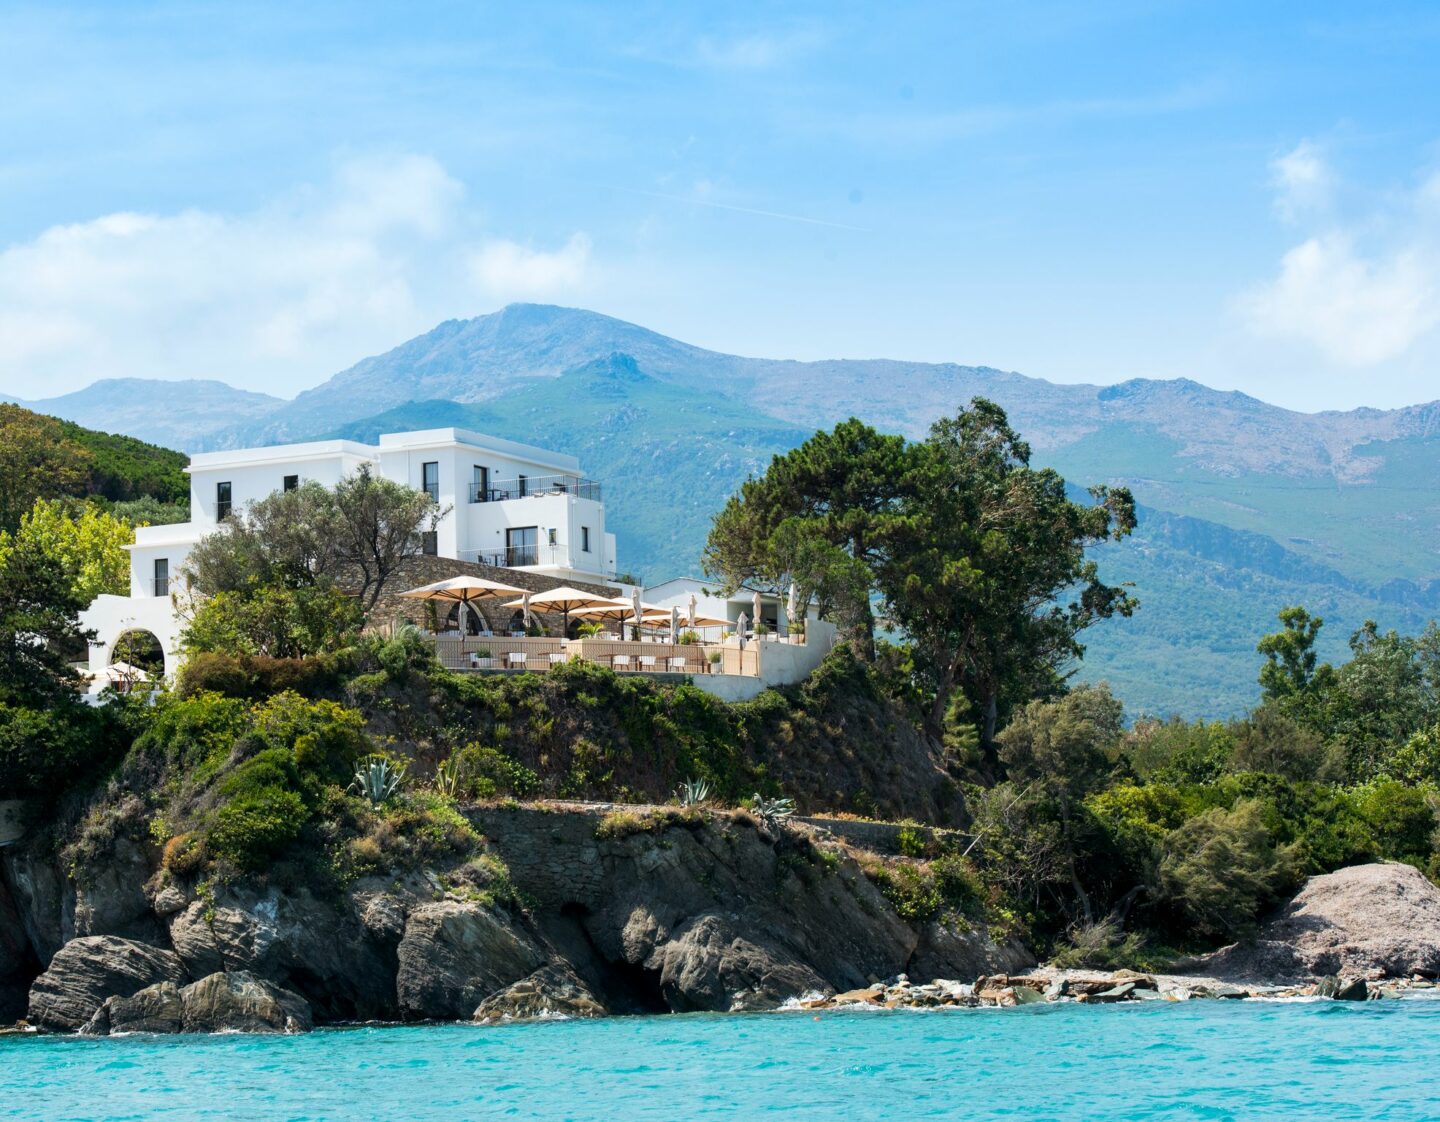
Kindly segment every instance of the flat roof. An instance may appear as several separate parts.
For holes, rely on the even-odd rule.
[[[382,452],[422,448],[460,447],[493,452],[554,469],[557,473],[578,474],[581,466],[577,457],[506,439],[455,428],[433,429],[381,434],[376,445],[348,440],[334,440],[280,444],[193,454],[186,470],[192,472],[256,464],[304,461],[346,456],[361,460],[377,461]]]
[[[461,446],[481,450],[493,451],[553,467],[565,473],[579,473],[579,461],[577,457],[508,439],[457,428],[449,427],[436,429],[382,434],[379,438],[380,451],[422,447]]]
[[[374,446],[347,440],[323,441],[282,444],[199,453],[192,456],[187,471],[196,471],[247,464],[321,459],[337,456],[348,456],[359,459],[375,460],[378,449]]]

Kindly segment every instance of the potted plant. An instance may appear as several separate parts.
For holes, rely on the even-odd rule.
[[[492,653],[489,648],[482,647],[471,653],[469,657],[472,668],[492,668],[493,663]]]

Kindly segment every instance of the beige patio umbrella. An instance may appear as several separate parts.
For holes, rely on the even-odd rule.
[[[752,618],[757,634],[762,621],[762,607],[760,590],[756,589],[752,597],[753,613]]]
[[[441,602],[463,604],[467,611],[473,603],[480,600],[498,598],[523,593],[523,589],[478,577],[463,575],[422,586],[400,593],[401,597]]]
[[[91,680],[110,684],[123,683],[144,682],[149,680],[150,675],[142,668],[121,660],[114,662],[102,669],[87,675]]]
[[[563,630],[568,632],[568,621],[570,613],[578,609],[611,603],[612,598],[603,596],[576,588],[564,585],[544,592],[529,594],[521,599],[506,603],[506,607],[525,609],[527,599],[529,610],[562,613]]]

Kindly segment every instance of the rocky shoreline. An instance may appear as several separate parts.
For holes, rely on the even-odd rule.
[[[1211,999],[1374,999],[1431,987],[1440,970],[1440,890],[1409,865],[1366,865],[1314,878],[1248,942],[1176,965],[1176,973],[1054,969],[953,912],[917,922],[903,919],[862,863],[875,859],[816,829],[727,812],[596,810],[505,804],[467,810],[492,847],[483,857],[453,869],[357,879],[336,896],[262,881],[186,881],[157,866],[142,844],[120,839],[99,867],[77,883],[42,848],[0,850],[0,978],[19,979],[23,1026],[57,1033],[302,1032],[314,1026],[367,1022],[504,1022],[666,1012],[858,1009],[1004,1008],[1061,1002],[1084,1004]],[[27,977],[15,967],[27,960],[38,965]]]
[[[1048,1003],[1105,1004],[1148,1001],[1321,999],[1347,1001],[1378,1000],[1436,988],[1435,981],[1421,977],[1369,981],[1361,977],[1330,976],[1307,984],[1240,984],[1193,976],[1142,973],[1128,970],[1110,972],[1040,968],[1021,975],[993,975],[968,983],[939,979],[926,983],[913,983],[905,976],[831,996],[796,1001],[794,1008],[806,1010],[873,1007],[887,1009],[962,1008],[1010,1008]]]

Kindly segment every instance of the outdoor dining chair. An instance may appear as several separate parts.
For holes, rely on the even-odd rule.
[[[524,670],[528,654],[524,652],[507,652],[506,657],[507,667],[511,669],[519,668]]]
[[[642,671],[648,671],[652,672],[656,669],[657,657],[652,655],[643,655],[638,657],[639,669]]]
[[[687,661],[684,656],[671,656],[666,659],[667,669],[672,672],[685,673]]]
[[[632,665],[632,659],[630,655],[626,654],[619,654],[612,656],[611,662],[612,668],[617,671],[624,670],[630,670]]]

